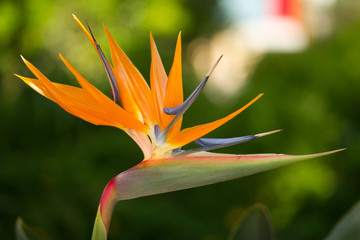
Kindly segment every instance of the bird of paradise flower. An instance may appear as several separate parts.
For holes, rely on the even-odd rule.
[[[240,155],[213,153],[207,151],[234,145],[277,132],[278,130],[247,136],[219,139],[202,137],[232,119],[261,97],[261,93],[244,106],[227,116],[215,121],[181,130],[182,119],[184,114],[198,96],[206,84],[211,74],[221,58],[217,61],[206,77],[184,102],[183,97],[181,51],[181,33],[178,37],[173,64],[168,77],[165,71],[152,35],[150,33],[151,54],[150,87],[137,69],[118,45],[105,27],[104,28],[108,38],[111,52],[112,65],[108,60],[95,39],[90,29],[88,31],[75,15],[72,16],[85,33],[101,59],[111,86],[113,101],[101,92],[91,84],[60,54],[61,59],[76,78],[82,87],[77,87],[51,82],[36,68],[29,62],[21,56],[25,64],[36,77],[36,79],[16,75],[37,92],[58,104],[65,110],[74,115],[96,125],[112,126],[123,130],[136,142],[143,152],[144,158],[140,163],[114,177],[106,186],[101,197],[95,221],[92,239],[107,239],[112,214],[116,203],[121,200],[162,193],[211,184],[245,176],[290,164],[299,161],[329,154],[343,149],[308,155],[263,154],[249,155]],[[200,147],[183,151],[181,147],[194,141]]]

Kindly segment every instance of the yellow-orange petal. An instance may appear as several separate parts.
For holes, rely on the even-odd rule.
[[[156,116],[151,92],[149,87],[142,75],[129,59],[116,42],[108,31],[104,26],[105,31],[107,35],[109,42],[113,65],[114,65],[114,69],[119,78],[119,80],[124,82],[126,88],[128,88],[137,106],[142,114],[145,122],[149,125],[153,125],[156,120]]]
[[[74,19],[84,32],[89,39],[96,51],[98,52],[98,50],[97,50],[95,42],[91,35],[83,25],[77,17],[73,14],[72,15]]]
[[[182,74],[181,51],[181,31],[178,36],[174,57],[173,64],[169,76],[166,89],[165,101],[164,102],[164,107],[171,108],[179,106],[183,103],[183,93]],[[180,130],[182,121],[182,116],[174,125],[167,136],[170,138],[178,134]],[[175,116],[164,114],[164,125],[168,125]]]
[[[219,127],[229,121],[248,107],[263,95],[264,94],[260,94],[244,106],[236,111],[225,117],[217,120],[210,123],[200,125],[184,129],[177,135],[172,138],[168,138],[167,143],[170,145],[174,148],[182,147],[183,146],[201,137]]]
[[[157,114],[158,120],[158,124],[163,131],[166,127],[163,123],[162,119],[164,114],[165,114],[163,110],[164,108],[165,93],[166,91],[167,78],[168,78],[164,68],[154,40],[152,35],[150,32],[151,59],[150,78],[151,90]]]

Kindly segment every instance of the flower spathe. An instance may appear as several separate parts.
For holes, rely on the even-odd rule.
[[[81,87],[76,87],[52,82],[43,75],[40,71],[24,58],[22,58],[28,68],[35,75],[36,79],[16,75],[36,91],[59,105],[65,110],[74,115],[96,125],[112,126],[123,130],[137,143],[144,153],[144,160],[134,167],[120,174],[111,180],[106,187],[101,198],[93,234],[93,239],[106,239],[110,224],[113,209],[117,201],[205,185],[228,180],[283,166],[294,162],[331,153],[331,152],[310,155],[294,156],[279,154],[251,155],[239,155],[212,153],[207,151],[248,141],[276,132],[274,131],[241,137],[222,139],[208,139],[202,137],[232,119],[261,97],[261,93],[244,106],[229,115],[215,121],[181,130],[182,116],[195,100],[205,86],[219,59],[206,77],[184,102],[182,81],[181,46],[181,33],[177,40],[173,64],[168,76],[165,71],[153,38],[150,33],[151,57],[150,80],[150,87],[137,69],[118,45],[106,28],[104,27],[110,45],[111,59],[111,64],[96,41],[90,29],[86,29],[76,16],[73,16],[88,38],[98,54],[104,67],[111,86],[113,100],[101,92],[91,84],[60,54],[61,59],[77,80]],[[187,150],[179,150],[185,145],[192,142],[199,144],[198,148]]]

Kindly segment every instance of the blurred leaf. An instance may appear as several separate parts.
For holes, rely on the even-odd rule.
[[[39,240],[42,238],[39,238],[34,229],[30,227],[26,224],[24,223],[23,219],[19,217],[16,222],[15,224],[15,228],[16,240]],[[31,237],[28,237],[29,236]]]
[[[275,239],[274,234],[273,228],[271,222],[268,209],[264,204],[258,203],[246,210],[246,211],[230,235],[229,240],[271,240]]]
[[[360,201],[358,201],[340,220],[335,226],[330,233],[326,238],[326,240],[356,240],[360,239]]]
[[[20,218],[18,218],[16,222],[15,227],[16,239],[19,240],[29,240],[29,239],[26,235],[24,229],[24,223],[22,219]]]

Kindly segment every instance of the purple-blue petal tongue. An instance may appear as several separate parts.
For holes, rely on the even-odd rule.
[[[155,125],[154,128],[155,137],[158,137],[160,135],[161,131],[160,127],[157,125]]]
[[[117,83],[116,78],[108,61],[106,57],[96,40],[87,21],[86,21],[88,28],[93,39],[98,52],[101,60],[104,67],[111,86],[112,95],[114,99],[114,102],[116,102],[120,100],[118,84]]]
[[[275,133],[280,131],[282,130],[275,130],[273,131],[267,132],[254,135],[250,135],[246,136],[231,138],[200,138],[194,141],[194,143],[195,143],[201,146],[201,147],[193,149],[185,150],[182,151],[178,153],[177,152],[177,156],[203,151],[208,151],[231,146],[246,142],[254,139],[257,138]]]
[[[199,95],[202,90],[205,86],[208,80],[209,76],[206,76],[205,78],[197,87],[191,94],[182,104],[178,106],[173,108],[168,108],[166,107],[162,110],[168,115],[177,115],[182,116],[195,100]]]
[[[165,107],[163,110],[166,114],[171,115],[178,115],[182,116],[191,105],[196,99],[199,95],[202,90],[205,86],[207,82],[213,71],[221,59],[222,58],[222,54],[204,79],[190,95],[182,104],[176,107],[170,108]]]
[[[194,143],[203,147],[222,146],[220,145],[238,144],[249,141],[256,138],[256,136],[254,135],[250,135],[246,136],[230,138],[200,138],[194,141]]]
[[[192,104],[196,99],[199,95],[206,84],[213,71],[223,56],[221,55],[207,75],[204,79],[190,95],[182,104],[178,106],[173,108],[169,108],[165,107],[163,110],[165,114],[172,115],[176,115],[174,118],[165,129],[161,132],[160,137],[165,139],[168,133],[172,126],[176,123]]]

